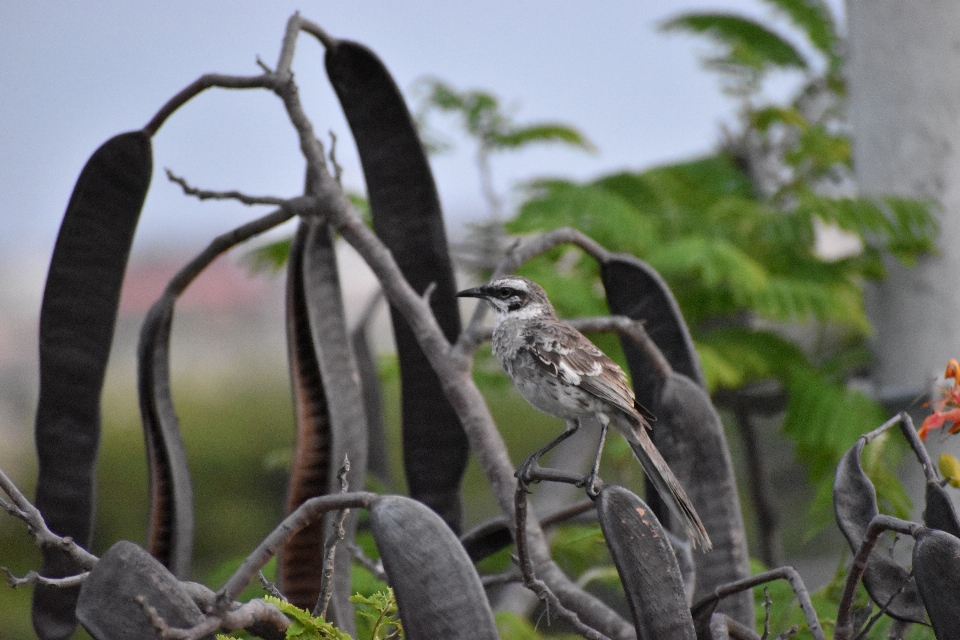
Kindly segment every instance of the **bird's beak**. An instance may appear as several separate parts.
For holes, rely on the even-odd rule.
[[[487,297],[487,293],[484,286],[463,290],[456,294],[457,297],[467,297],[480,298],[482,299]]]

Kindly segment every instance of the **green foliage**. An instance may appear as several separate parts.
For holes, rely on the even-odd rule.
[[[539,123],[519,126],[501,109],[499,98],[491,93],[478,90],[459,92],[451,86],[438,79],[425,78],[420,81],[418,90],[422,97],[419,119],[422,131],[426,130],[426,117],[431,110],[459,115],[464,130],[480,144],[482,149],[488,151],[499,151],[519,148],[536,142],[559,142],[592,151],[593,146],[581,132],[574,128],[560,123]],[[449,148],[451,144],[436,137],[436,132],[427,132],[427,148],[433,151],[441,151]]]
[[[502,640],[539,640],[548,637],[552,640],[578,640],[583,637],[578,634],[556,634],[552,633],[548,636],[539,633],[536,626],[528,620],[510,611],[500,611],[495,614],[495,619],[499,635]]]
[[[402,624],[399,618],[395,595],[391,587],[385,592],[378,592],[368,596],[357,594],[350,598],[351,602],[360,605],[357,609],[357,614],[367,620],[371,626],[368,637],[372,640],[386,640],[390,639],[403,640],[404,636]]]
[[[389,588],[385,591],[377,592],[367,596],[356,594],[349,599],[357,605],[357,614],[370,622],[367,629],[361,628],[357,637],[366,640],[403,640],[404,636],[402,624],[399,619],[396,601],[393,590]],[[298,640],[354,640],[350,635],[340,630],[320,617],[315,617],[309,612],[281,599],[266,594],[262,599],[273,605],[291,620],[284,637]],[[229,636],[217,634],[217,640],[234,640]]]
[[[730,67],[743,67],[758,71],[765,71],[771,68],[790,69],[807,69],[806,61],[797,49],[789,42],[759,22],[736,15],[720,13],[690,13],[671,19],[662,25],[663,30],[682,31],[708,36],[724,50],[722,54],[710,60],[710,64],[723,68]]]

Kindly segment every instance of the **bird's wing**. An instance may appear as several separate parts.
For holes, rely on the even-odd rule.
[[[539,324],[528,333],[524,348],[535,357],[535,362],[564,383],[576,386],[593,395],[612,404],[626,414],[632,416],[637,415],[634,393],[627,383],[626,376],[619,366],[577,330],[563,323],[552,322]]]

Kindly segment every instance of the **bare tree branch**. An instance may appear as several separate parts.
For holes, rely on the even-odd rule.
[[[83,569],[91,570],[99,559],[78,545],[69,537],[62,537],[52,532],[47,526],[40,512],[22,493],[11,479],[0,469],[0,490],[8,496],[12,503],[0,498],[0,506],[12,516],[21,520],[27,524],[28,530],[39,547],[57,548],[63,551]]]
[[[0,571],[4,572],[7,576],[7,581],[10,587],[15,589],[21,586],[28,585],[43,585],[64,588],[79,586],[83,584],[89,574],[89,571],[71,576],[59,578],[49,578],[41,575],[35,571],[31,570],[23,577],[19,578],[11,571],[6,567],[0,567]]]
[[[184,629],[170,627],[154,607],[150,605],[145,597],[139,595],[136,599],[150,619],[155,629],[160,632],[161,637],[173,640],[199,640],[221,629],[228,631],[243,629],[265,624],[282,635],[290,625],[290,620],[273,605],[260,599],[255,599],[236,606],[232,610],[214,615],[210,615],[202,622],[192,627]]]
[[[235,200],[247,205],[266,205],[283,206],[287,204],[287,199],[271,196],[251,196],[235,190],[229,191],[217,191],[203,190],[189,185],[185,179],[176,175],[168,168],[165,172],[169,180],[179,185],[185,194],[196,197],[200,200],[214,199],[215,200]]]
[[[205,74],[183,89],[166,103],[153,117],[143,129],[153,137],[165,121],[179,108],[191,99],[208,88],[217,87],[231,89],[265,88],[271,84],[271,74],[264,74],[256,76],[235,76],[220,74]]]
[[[278,550],[291,536],[329,511],[351,508],[368,508],[377,495],[369,492],[356,492],[315,497],[304,502],[277,526],[244,561],[238,569],[217,592],[212,608],[212,613],[218,615],[228,610],[231,604],[256,575],[259,570],[276,554]]]
[[[324,546],[322,584],[319,596],[313,612],[314,616],[326,619],[328,606],[333,592],[333,586],[334,566],[337,543],[345,538],[344,522],[350,510],[345,508],[338,511],[332,529]],[[337,474],[337,478],[340,484],[340,494],[346,494],[349,485],[345,477],[350,468],[349,458],[345,454],[343,463]]]
[[[852,623],[853,602],[857,587],[867,567],[867,562],[878,541],[881,534],[889,530],[915,537],[924,527],[919,524],[898,519],[887,515],[881,514],[874,517],[869,526],[846,580],[839,605],[834,636],[835,640],[849,640],[854,631]],[[900,421],[900,415],[884,424],[892,426]],[[881,432],[882,427],[866,435],[870,435]]]
[[[787,580],[793,589],[806,619],[812,635],[818,640],[825,640],[826,637],[821,627],[807,589],[798,572],[793,567],[785,566],[758,574],[717,587],[710,595],[700,600],[691,608],[695,613],[723,598],[736,593],[779,579]]]

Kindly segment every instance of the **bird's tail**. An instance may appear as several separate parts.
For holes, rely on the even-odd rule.
[[[670,469],[666,462],[650,440],[641,436],[640,442],[628,441],[634,454],[644,471],[671,512],[681,520],[692,543],[703,550],[711,550],[712,543],[706,530],[693,505],[676,477]]]

